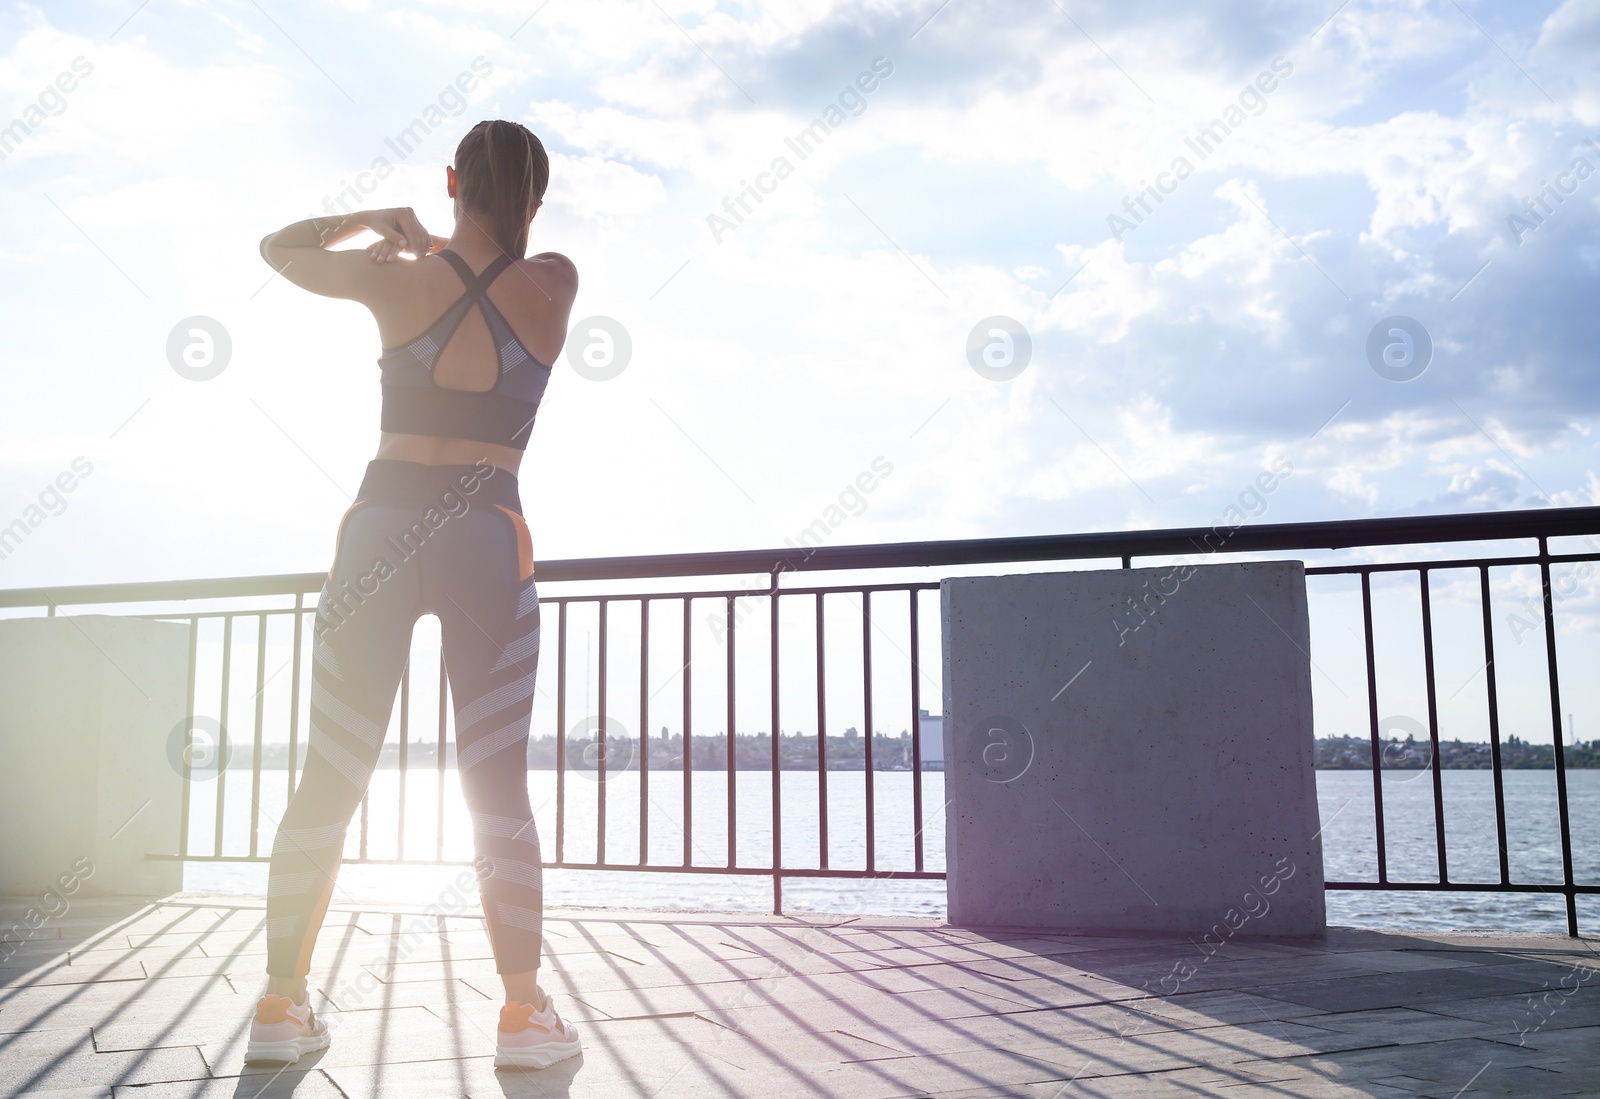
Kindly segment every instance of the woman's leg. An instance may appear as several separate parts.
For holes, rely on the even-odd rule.
[[[334,564],[319,600],[314,626],[310,721],[305,768],[278,828],[272,849],[266,918],[269,992],[305,1003],[307,970],[342,856],[346,829],[368,786],[379,755],[418,613],[417,567],[414,560],[397,560],[391,535],[408,528],[405,509],[364,502],[348,511],[338,537]]]
[[[527,745],[540,642],[540,611],[522,517],[494,506],[477,506],[458,519],[439,549],[447,551],[430,562],[431,602],[441,619],[446,665],[455,706],[457,767],[473,823],[480,888],[492,949],[510,1001],[543,1005],[535,983],[541,945],[543,895],[541,849],[529,801],[527,777]]]

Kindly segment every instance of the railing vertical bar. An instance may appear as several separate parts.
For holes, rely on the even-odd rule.
[[[1574,886],[1574,875],[1560,699],[1559,671],[1553,610],[1553,599],[1547,537],[1541,536],[1538,540],[1552,725],[1553,747],[1556,775],[1560,837],[1562,846],[1563,882],[1569,935],[1576,938],[1579,934]]]
[[[1363,616],[1363,637],[1367,677],[1367,688],[1372,760],[1372,775],[1378,882],[1388,883],[1386,859],[1386,836],[1384,814],[1382,775],[1382,750],[1377,703],[1374,636],[1371,591],[1371,574],[1368,569],[1360,572]]]
[[[446,737],[448,679],[443,648],[441,644],[438,679],[437,742],[436,841],[436,861],[443,862],[444,816],[446,765],[447,746]]]
[[[301,673],[303,649],[304,592],[296,595],[294,611],[293,646],[292,659],[289,722],[289,748],[287,778],[287,796],[292,799],[296,786],[298,763],[298,718],[300,710],[301,686]]]
[[[568,600],[556,600],[557,612],[557,706],[556,729],[556,818],[555,861],[559,866],[564,860],[566,756],[567,748],[566,708],[567,686],[567,638]]]
[[[1500,884],[1506,885],[1510,883],[1501,750],[1492,620],[1490,585],[1487,566],[1479,566],[1481,611],[1484,646],[1488,720],[1495,799]]]
[[[214,848],[214,855],[221,856],[223,851],[226,762],[230,753],[228,729],[230,698],[232,630],[235,615],[231,613],[224,616],[224,636],[217,739],[216,752],[216,781],[217,785]]]
[[[924,871],[922,760],[920,741],[920,699],[918,589],[912,588],[907,592],[909,601],[910,661],[911,755],[913,798],[913,822],[914,870],[919,873]]]
[[[827,734],[825,686],[824,593],[819,591],[815,594],[816,646],[818,792],[819,806],[819,867],[824,870],[829,869],[829,846],[828,833],[829,817],[826,744]]]
[[[598,663],[598,717],[596,735],[597,761],[597,833],[596,862],[602,864],[606,862],[607,802],[607,755],[608,751],[607,726],[608,611],[610,602],[602,597],[598,602],[599,636],[597,659]]]
[[[647,865],[649,846],[648,828],[649,814],[649,754],[650,750],[648,702],[649,640],[649,598],[640,598],[640,673],[639,734],[635,741],[638,753],[640,782],[639,805],[639,865]]]
[[[682,716],[682,830],[683,838],[682,865],[687,868],[692,862],[693,786],[692,686],[691,682],[692,668],[692,600],[686,595],[682,600],[683,655],[682,680],[683,711]]]
[[[870,871],[875,870],[875,795],[873,741],[871,634],[870,590],[863,590],[862,616],[864,731],[864,761],[866,848],[866,869]]]
[[[265,660],[267,636],[267,615],[261,612],[258,616],[258,629],[252,761],[249,856],[254,859],[258,854],[258,835],[260,828],[260,795],[262,776],[262,743],[263,739],[265,676]]]
[[[731,868],[737,864],[736,840],[737,832],[737,786],[735,652],[736,648],[735,627],[735,595],[727,595],[726,600],[726,711],[727,729],[726,734],[727,866]]]
[[[777,574],[773,573],[769,599],[770,615],[769,649],[770,663],[770,699],[769,740],[771,751],[772,849],[773,883],[773,915],[781,915],[782,908],[781,781],[779,661],[779,596],[777,590]]]
[[[1426,566],[1418,570],[1424,655],[1425,684],[1428,713],[1428,728],[1429,732],[1439,883],[1449,882],[1443,802],[1442,779],[1434,662],[1434,650],[1431,611],[1431,572]]]
[[[190,727],[185,730],[185,748],[182,758],[182,785],[180,793],[180,829],[178,851],[180,857],[188,856],[189,849],[192,742],[192,724],[195,707],[197,667],[198,619],[192,616],[189,620],[190,627],[187,678],[186,706]],[[291,782],[293,770],[291,765]]]
[[[405,824],[407,817],[406,811],[409,731],[409,716],[411,688],[410,662],[408,657],[402,669],[400,688],[399,707],[398,786],[399,794],[399,814],[397,822],[397,859],[405,860]]]

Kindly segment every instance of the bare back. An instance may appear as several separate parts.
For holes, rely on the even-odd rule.
[[[553,365],[563,348],[573,296],[571,285],[561,269],[570,262],[552,253],[516,261],[488,287],[486,294],[528,353],[545,365]],[[395,264],[394,294],[369,303],[378,324],[383,349],[401,347],[421,335],[463,295],[462,279],[443,258],[433,254],[420,260]],[[472,307],[440,351],[432,374],[436,386],[484,393],[494,387],[500,370],[498,353],[486,319],[478,309]],[[376,457],[434,464],[469,464],[482,459],[516,474],[523,452],[513,447],[467,439],[382,432]],[[477,272],[483,271],[500,253],[452,244],[451,248]]]

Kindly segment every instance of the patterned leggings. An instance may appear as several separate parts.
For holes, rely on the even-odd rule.
[[[334,563],[316,609],[307,757],[301,781],[287,807],[272,847],[266,919],[269,976],[305,977],[342,856],[346,830],[366,791],[378,759],[417,618],[432,611],[441,621],[443,650],[456,721],[456,763],[473,824],[480,892],[498,973],[520,973],[535,970],[540,958],[543,862],[528,797],[526,752],[540,641],[540,615],[528,529],[523,521],[515,475],[491,465],[434,465],[380,459],[370,463],[357,500],[340,523]]]

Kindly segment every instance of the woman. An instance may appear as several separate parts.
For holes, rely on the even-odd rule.
[[[474,826],[477,872],[491,946],[507,993],[497,1032],[496,1066],[542,1067],[580,1052],[578,1035],[558,1014],[537,981],[542,919],[542,864],[527,788],[526,748],[539,647],[539,612],[529,531],[521,515],[517,473],[539,401],[561,350],[578,279],[570,259],[550,252],[524,259],[529,229],[548,183],[549,161],[539,139],[518,123],[498,120],[478,123],[461,142],[445,177],[457,224],[449,240],[429,235],[408,207],[296,222],[262,240],[262,256],[289,281],[320,295],[357,300],[373,311],[381,337],[382,435],[357,497],[339,525],[332,568],[318,604],[314,629],[310,735],[303,776],[285,811],[273,845],[266,916],[269,984],[253,1020],[246,1060],[292,1061],[328,1043],[327,1027],[309,1006],[306,976],[351,821],[377,761],[417,617],[430,611],[441,619],[444,657],[455,709],[457,767]],[[364,251],[327,249],[367,229],[383,237]]]

